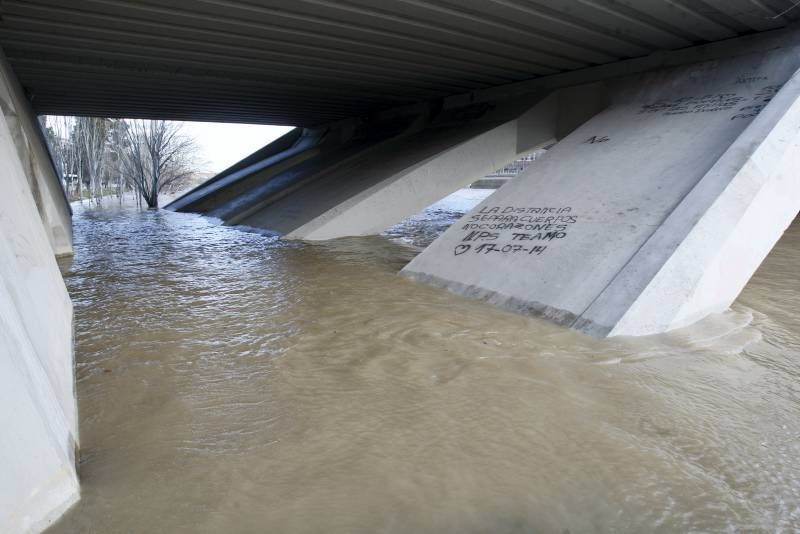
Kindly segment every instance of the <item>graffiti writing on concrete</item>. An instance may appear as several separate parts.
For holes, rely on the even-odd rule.
[[[722,111],[734,109],[738,105],[748,99],[735,93],[721,93],[699,96],[687,96],[666,100],[662,100],[649,104],[643,105],[638,114],[660,114],[667,116],[684,114],[705,113]]]
[[[763,75],[742,75],[740,74],[734,83],[737,84],[747,84],[754,83],[760,81],[764,81],[768,80],[768,77]]]
[[[475,253],[480,254],[489,254],[493,253],[506,254],[514,254],[519,253],[539,255],[547,249],[547,246],[539,246],[525,247],[521,245],[517,245],[507,244],[502,246],[494,243],[483,243],[474,246],[470,244],[460,244],[455,247],[454,254],[458,256],[471,250]]]
[[[593,144],[602,143],[610,141],[610,138],[607,136],[592,136],[583,142],[585,143],[583,144]]]
[[[760,113],[778,92],[782,85],[770,85],[762,88],[755,94],[750,104],[745,106],[740,107],[737,113],[731,117],[731,120],[738,119],[745,119],[754,117]]]
[[[643,105],[637,114],[660,114],[664,116],[705,113],[735,110],[736,112],[730,120],[751,118],[757,115],[780,89],[781,85],[768,85],[761,88],[752,96],[746,96],[733,92],[707,94],[700,96],[687,96],[671,99],[665,99]],[[739,84],[745,83],[741,77],[734,83]]]
[[[467,253],[490,255],[512,255],[516,254],[541,255],[548,247],[548,243],[566,238],[572,225],[577,222],[578,216],[572,213],[572,207],[528,207],[506,206],[484,206],[476,213],[470,216],[469,221],[462,228],[466,233],[454,250],[454,256],[460,256]]]

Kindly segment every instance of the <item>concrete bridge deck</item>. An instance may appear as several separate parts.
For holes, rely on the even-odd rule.
[[[37,113],[241,122],[311,126],[379,110],[644,56],[660,50],[673,50],[787,26],[800,18],[792,0],[402,0],[379,2],[367,0],[123,0],[4,0],[0,6],[0,44],[30,97]]]

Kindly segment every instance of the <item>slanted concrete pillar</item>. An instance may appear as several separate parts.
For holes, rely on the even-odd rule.
[[[323,240],[341,237],[376,234],[458,189],[466,186],[530,151],[551,143],[596,112],[603,105],[600,87],[586,86],[558,94],[540,88],[525,94],[474,102],[467,98],[455,97],[442,102],[415,106],[382,116],[343,122],[300,133],[292,133],[262,150],[263,160],[253,157],[171,204],[167,208],[182,211],[197,211],[220,218],[226,223],[270,230],[288,239]]]
[[[79,491],[75,467],[75,453],[78,441],[78,428],[72,343],[72,307],[30,187],[30,182],[4,115],[0,114],[0,263],[0,423],[0,458],[2,462],[0,481],[0,532],[40,532],[78,499]]]
[[[611,105],[564,138],[528,171],[501,188],[455,224],[403,270],[405,275],[516,310],[536,314],[595,335],[646,335],[684,326],[730,305],[800,208],[800,79],[794,74],[800,66],[800,54],[796,48],[785,49],[658,71],[607,83]]]
[[[375,235],[453,192],[466,186],[540,146],[552,142],[556,132],[551,110],[556,108],[552,98],[537,98],[538,103],[510,120],[505,118],[476,125],[458,125],[423,130],[387,143],[357,166],[347,167],[316,186],[313,195],[300,194],[286,199],[287,203],[296,202],[299,196],[317,206],[326,199],[337,199],[326,203],[328,207],[285,235],[286,239],[325,240],[345,236]]]
[[[72,335],[72,305],[54,256],[72,253],[70,212],[34,118],[8,65],[0,53],[0,215],[0,460],[0,532],[39,532],[47,527],[79,498],[79,490],[75,458],[78,445],[78,422],[75,389]]]
[[[72,239],[71,210],[58,175],[55,169],[38,122],[24,93],[23,89],[7,61],[4,53],[0,49],[0,106],[13,140],[20,161],[23,166],[36,206],[45,228],[53,253],[57,256],[72,255]]]

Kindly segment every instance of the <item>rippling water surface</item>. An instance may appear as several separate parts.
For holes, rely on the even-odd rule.
[[[654,337],[600,340],[408,281],[396,274],[423,246],[487,193],[464,190],[381,236],[314,244],[285,242],[223,226],[200,216],[117,207],[75,209],[75,260],[62,266],[74,304],[81,434],[82,500],[51,533],[239,533],[502,533],[748,531],[800,530],[800,225],[794,224],[730,311],[684,330]]]

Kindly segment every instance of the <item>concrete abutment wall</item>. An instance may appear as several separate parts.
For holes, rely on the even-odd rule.
[[[72,335],[72,306],[54,256],[72,253],[70,212],[36,122],[19,85],[4,60],[0,57],[0,162],[0,272],[0,438],[0,458],[2,462],[0,481],[0,532],[41,532],[79,498],[75,456],[78,445],[78,424],[75,392]]]

